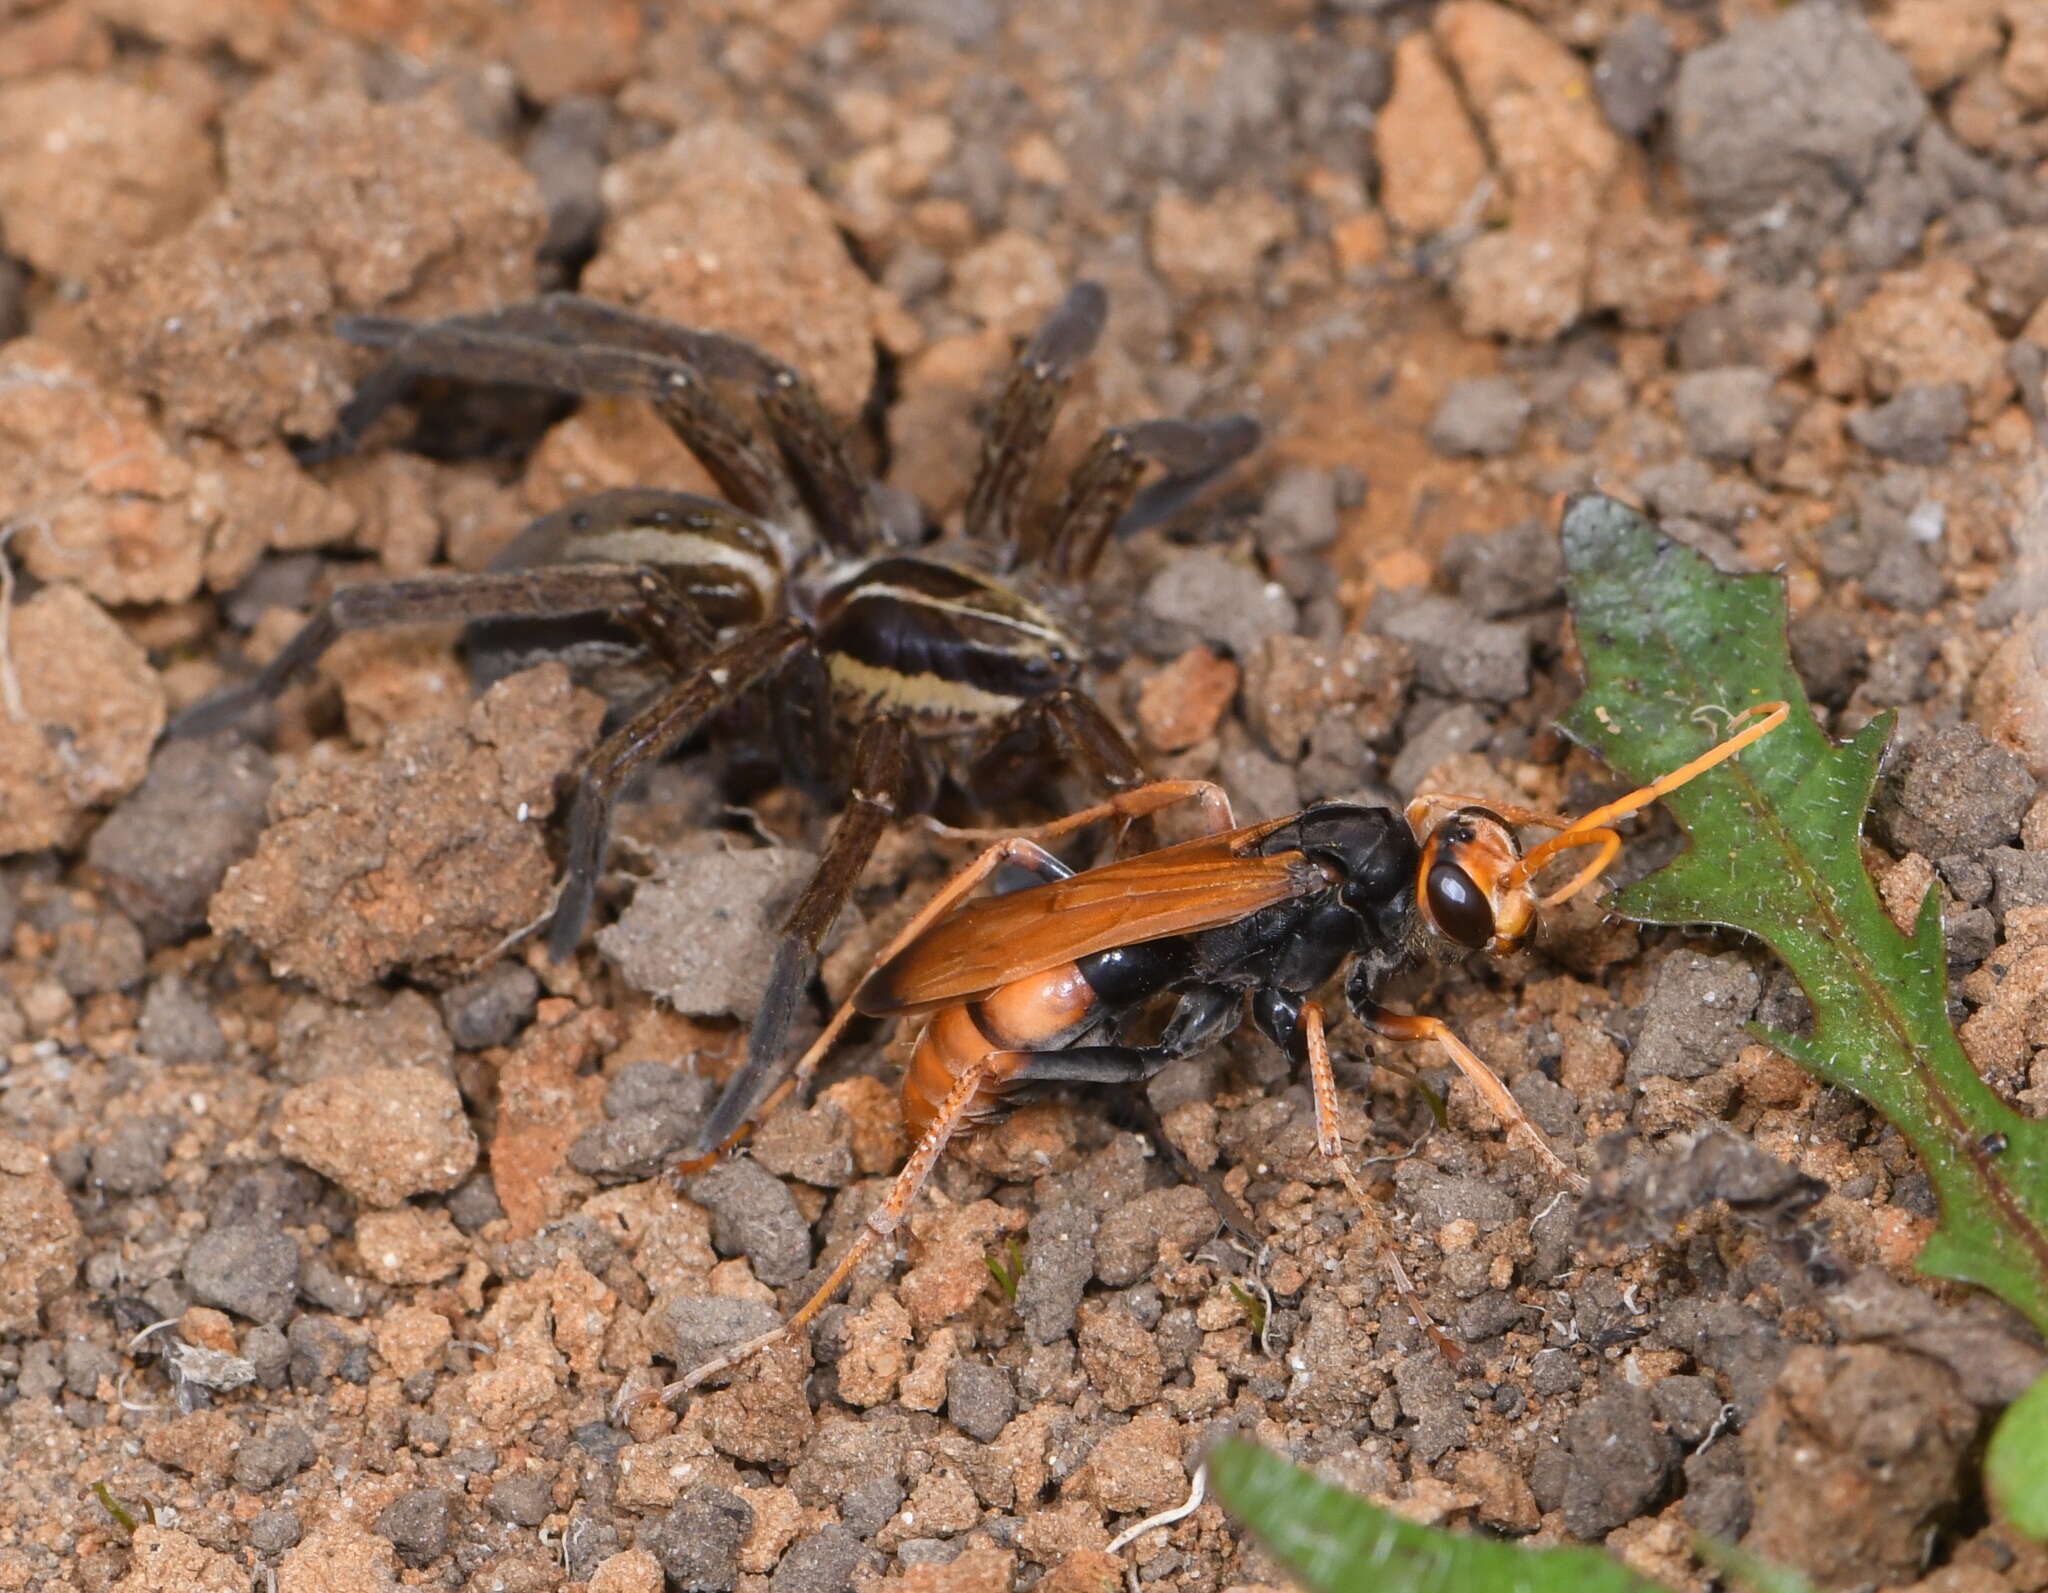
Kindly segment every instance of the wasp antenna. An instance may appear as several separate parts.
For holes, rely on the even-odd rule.
[[[1602,849],[1599,858],[1558,891],[1543,899],[1542,906],[1554,906],[1585,889],[1619,851],[1620,840],[1609,825],[1638,811],[1737,754],[1782,724],[1789,715],[1790,703],[1782,700],[1752,706],[1729,721],[1730,735],[1703,754],[1666,775],[1572,821],[1568,828],[1530,851],[1513,869],[1507,882],[1512,886],[1524,884],[1553,858],[1566,851],[1597,843]],[[1736,727],[1753,718],[1757,721],[1737,731]]]

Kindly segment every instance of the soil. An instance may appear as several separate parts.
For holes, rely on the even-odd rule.
[[[1974,1469],[1991,1419],[2043,1365],[2041,1345],[1993,1300],[1912,1275],[1935,1214],[1928,1178],[1883,1121],[1750,1038],[1746,1019],[1797,1027],[1804,998],[1756,946],[1566,913],[1517,961],[1430,969],[1400,993],[1455,1024],[1595,1187],[1571,1199],[1430,1051],[1409,1057],[1449,1114],[1339,1030],[1346,1128],[1456,1365],[1409,1320],[1347,1195],[1317,1159],[1306,1086],[1248,1034],[1161,1075],[1150,1096],[1182,1154],[1242,1202],[1270,1249],[1251,1258],[1108,1101],[1033,1105],[946,1160],[904,1233],[815,1327],[674,1414],[626,1399],[790,1309],[879,1198],[904,1149],[887,1035],[861,1034],[748,1155],[677,1185],[664,1175],[738,1055],[774,919],[830,821],[730,736],[660,769],[626,813],[594,936],[562,967],[525,942],[561,854],[555,802],[603,707],[553,666],[476,688],[451,630],[350,637],[256,734],[161,742],[165,719],[272,654],[336,583],[483,564],[530,517],[604,486],[709,484],[656,419],[631,405],[432,401],[345,460],[302,467],[290,445],[325,434],[368,359],[332,334],[336,315],[438,316],[564,287],[751,339],[808,369],[876,472],[942,517],[958,514],[999,369],[1074,279],[1104,283],[1112,317],[1054,450],[1071,460],[1105,419],[1253,412],[1267,436],[1251,465],[1176,521],[1119,545],[1089,601],[1103,698],[1161,774],[1220,778],[1247,815],[1445,787],[1578,806],[1612,783],[1550,728],[1575,689],[1550,505],[1589,485],[1635,498],[1720,562],[1786,572],[1796,658],[1830,730],[1899,715],[1867,854],[1896,915],[1943,893],[1958,1022],[1985,1077],[2030,1113],[2048,1112],[2048,515],[2035,453],[2048,410],[2048,9],[2039,0],[1111,3],[389,0],[0,0],[0,1322],[0,1589],[547,1590],[1252,1590],[1279,1578],[1209,1501],[1167,1522],[1215,1434],[1244,1431],[1421,1520],[1545,1541],[1589,1540],[1688,1590],[1694,1532],[1733,1537],[1832,1586],[1985,1593],[2048,1587],[2048,1557],[1990,1520]],[[910,827],[884,842],[825,967],[835,997],[959,852]],[[1676,843],[1653,819],[1620,865],[1640,873]]]

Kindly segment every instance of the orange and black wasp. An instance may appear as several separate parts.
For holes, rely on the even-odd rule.
[[[949,881],[892,941],[759,1116],[802,1087],[855,1015],[924,1020],[902,1084],[903,1112],[914,1145],[892,1188],[821,1285],[783,1325],[694,1369],[664,1392],[674,1398],[806,1325],[877,1243],[894,1233],[949,1141],[992,1122],[1031,1093],[1057,1085],[1137,1085],[1230,1032],[1244,1016],[1311,1074],[1318,1151],[1369,1215],[1366,1192],[1344,1155],[1324,1008],[1314,994],[1344,970],[1344,1004],[1373,1034],[1396,1041],[1437,1040],[1510,1132],[1521,1135],[1562,1185],[1582,1190],[1585,1180],[1560,1158],[1491,1069],[1438,1018],[1392,1012],[1379,999],[1392,974],[1437,949],[1505,955],[1524,943],[1543,913],[1589,887],[1622,847],[1614,824],[1747,747],[1786,719],[1785,702],[1750,708],[1715,747],[1664,777],[1576,818],[1445,794],[1417,798],[1405,810],[1335,802],[1247,826],[1234,826],[1226,793],[1206,781],[1162,781],[1135,788],[1048,825],[998,839]],[[1114,818],[1129,821],[1190,800],[1198,805],[1206,834],[1078,873],[1040,844],[1084,825]],[[1155,1043],[1129,1044],[1124,1032],[1148,1006],[1169,995],[1175,1002]],[[1040,882],[1008,894],[965,900],[1004,865],[1025,869]],[[1536,876],[1562,854],[1590,847],[1595,855],[1560,885],[1539,891]],[[1516,825],[1556,832],[1525,854]],[[1392,1249],[1381,1245],[1399,1289],[1414,1301]]]

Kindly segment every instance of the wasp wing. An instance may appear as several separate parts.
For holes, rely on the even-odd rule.
[[[961,906],[868,976],[854,998],[859,1011],[874,1016],[909,1016],[981,995],[1020,978],[1102,951],[1229,924],[1263,908],[1320,890],[1330,882],[1326,873],[1298,852],[1246,856],[1242,849],[1287,821],[1283,819],[1167,848],[1001,896],[977,899]]]

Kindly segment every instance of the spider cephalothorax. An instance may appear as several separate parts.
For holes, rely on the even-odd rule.
[[[334,435],[301,452],[308,463],[350,452],[374,419],[426,377],[504,383],[579,395],[622,395],[648,400],[719,485],[725,500],[654,488],[618,489],[576,501],[528,525],[487,570],[342,587],[252,682],[197,707],[174,727],[181,734],[213,729],[282,687],[349,628],[469,620],[472,661],[489,674],[558,656],[625,714],[582,768],[570,814],[563,888],[549,930],[551,955],[572,953],[591,914],[615,801],[630,778],[744,698],[763,703],[796,772],[831,774],[847,800],[817,871],[789,914],[750,1055],[761,1060],[778,1049],[821,942],[891,817],[926,807],[949,777],[977,801],[1009,793],[1050,758],[1076,765],[1113,790],[1144,778],[1129,744],[1084,689],[1085,650],[1054,612],[1057,597],[1087,581],[1113,531],[1162,520],[1256,443],[1257,426],[1242,416],[1205,423],[1157,420],[1106,430],[1050,505],[1030,496],[1061,397],[1102,331],[1106,305],[1100,288],[1079,283],[1020,352],[992,418],[957,537],[898,547],[887,492],[861,474],[807,378],[749,344],[565,294],[432,324],[349,317],[337,329],[350,342],[390,351],[342,410]],[[1139,490],[1148,463],[1160,478]]]

